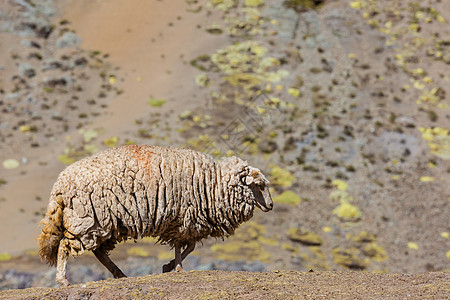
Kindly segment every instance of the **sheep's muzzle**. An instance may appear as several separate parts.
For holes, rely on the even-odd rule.
[[[260,190],[254,191],[255,199],[256,206],[262,210],[263,212],[267,212],[273,209],[273,202],[271,197],[270,192],[268,187],[265,187],[264,190]]]

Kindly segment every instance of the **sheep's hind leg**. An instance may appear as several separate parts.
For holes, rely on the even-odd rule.
[[[62,286],[69,286],[69,282],[66,277],[67,263],[69,255],[69,252],[66,246],[66,239],[64,238],[60,241],[59,245],[57,257],[57,265],[56,282],[57,282]]]
[[[176,271],[183,271],[181,263],[195,248],[195,243],[191,243],[186,246],[185,250],[181,253],[181,258],[179,254],[178,257],[178,261],[180,262],[177,262],[177,247],[175,247],[175,259],[170,261],[169,263],[163,266],[163,273],[173,271],[171,270],[176,269]],[[181,248],[179,248],[178,253],[180,252]]]
[[[116,278],[122,278],[127,276],[114,264],[114,263],[108,256],[101,248],[98,249],[92,250],[97,259],[111,272],[115,279]]]

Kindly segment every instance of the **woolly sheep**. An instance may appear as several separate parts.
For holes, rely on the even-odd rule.
[[[143,145],[127,145],[101,152],[72,164],[61,172],[52,190],[46,215],[41,222],[43,226],[39,241],[39,252],[41,259],[51,265],[57,264],[56,281],[63,286],[69,285],[66,275],[66,268],[69,255],[76,256],[81,255],[86,250],[91,250],[100,262],[117,278],[127,276],[108,258],[108,252],[115,248],[115,244],[130,238],[135,239],[148,236],[157,237],[162,244],[167,244],[175,249],[175,258],[163,267],[163,272],[168,272],[172,270],[181,271],[183,259],[194,250],[196,242],[209,237],[225,237],[231,235],[238,226],[252,217],[255,206],[265,212],[274,208],[268,186],[269,182],[257,168],[249,166],[247,162],[235,157],[229,157],[216,161],[211,156],[192,150]]]

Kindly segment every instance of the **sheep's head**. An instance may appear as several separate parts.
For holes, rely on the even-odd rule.
[[[248,186],[252,193],[254,197],[254,201],[256,206],[265,212],[272,210],[273,206],[273,202],[270,194],[269,187],[269,182],[261,172],[259,169],[249,166],[247,170],[248,170],[248,174],[242,178],[243,183]]]
[[[249,204],[251,204],[251,207],[256,206],[265,212],[270,211],[273,207],[273,202],[269,190],[269,182],[261,172],[259,169],[249,166],[247,162],[233,156],[234,157],[226,157],[221,159],[220,162],[224,170],[228,170],[228,172],[224,172],[223,176],[225,176],[224,180],[228,183],[229,186],[243,188],[244,201]]]

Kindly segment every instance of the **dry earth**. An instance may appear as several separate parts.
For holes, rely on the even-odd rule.
[[[192,254],[197,261],[193,268],[218,261],[260,262],[266,270],[362,270],[387,273],[446,271],[450,269],[450,174],[449,100],[448,95],[450,60],[450,1],[331,0],[327,1],[227,1],[156,1],[134,0],[131,6],[123,0],[98,0],[34,1],[10,0],[0,2],[0,231],[0,270],[47,271],[36,256],[36,238],[52,184],[66,164],[105,148],[128,143],[141,143],[183,146],[219,155],[236,154],[262,169],[272,182],[276,210],[267,214],[259,213],[226,242],[207,241]],[[147,240],[140,244],[127,243],[111,253],[119,265],[128,265],[127,256],[142,260],[158,269],[174,254]],[[91,267],[95,262],[90,256],[69,262]],[[388,280],[395,277],[362,273],[374,280]],[[36,280],[33,285],[50,285]]]
[[[179,273],[170,273],[134,278],[89,282],[65,288],[54,289],[48,288],[31,288],[23,290],[0,291],[0,298],[5,299],[175,299],[345,299],[448,299],[450,295],[450,277],[449,273],[435,272],[424,274],[379,274],[356,272],[307,272],[287,271],[257,272],[192,271]]]

